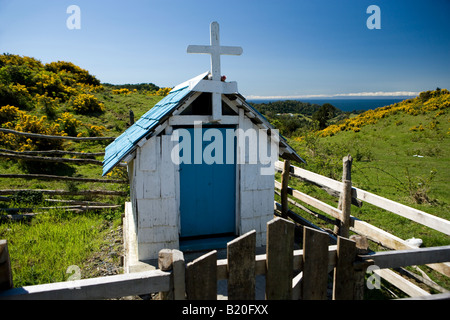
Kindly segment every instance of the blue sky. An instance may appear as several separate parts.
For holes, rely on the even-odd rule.
[[[418,92],[437,88],[450,88],[450,0],[444,0],[390,0],[292,0],[238,0],[217,1],[207,0],[175,1],[129,0],[125,1],[83,0],[0,0],[0,51],[34,57],[45,63],[60,60],[70,61],[88,70],[102,81],[116,84],[152,82],[159,86],[174,86],[210,69],[209,56],[186,54],[187,45],[209,44],[209,23],[219,21],[222,45],[242,46],[243,56],[222,56],[222,73],[231,81],[237,81],[239,91],[248,98],[266,97],[355,96],[390,94],[402,92]],[[78,5],[81,11],[81,30],[69,30],[65,24],[69,16],[66,12],[69,5]],[[368,29],[366,23],[371,14],[365,13],[370,4],[380,7],[381,29]]]

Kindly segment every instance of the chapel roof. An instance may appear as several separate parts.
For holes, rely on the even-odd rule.
[[[172,114],[185,101],[196,92],[196,86],[200,84],[201,80],[207,79],[210,73],[206,72],[173,88],[171,92],[142,116],[131,126],[106,147],[103,165],[103,177],[130,154],[137,149],[140,141],[150,138],[160,124],[164,123]],[[242,102],[242,107],[256,116],[253,120],[263,124],[269,128],[274,128],[265,117],[252,106],[246,102],[244,97],[236,92],[233,95]],[[286,140],[280,135],[280,157],[300,162],[305,162],[288,144]]]

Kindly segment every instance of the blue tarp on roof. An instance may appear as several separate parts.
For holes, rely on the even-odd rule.
[[[133,150],[139,141],[158,125],[165,116],[174,110],[183,99],[191,92],[188,86],[172,90],[172,91],[152,108],[147,112],[129,128],[106,147],[103,165],[103,176],[107,174],[110,170]]]

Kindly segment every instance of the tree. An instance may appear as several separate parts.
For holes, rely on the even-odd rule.
[[[319,110],[314,113],[312,117],[313,120],[318,122],[319,126],[319,129],[323,129],[327,127],[327,122],[335,116],[337,109],[337,108],[332,105],[328,103],[324,103],[319,109]]]

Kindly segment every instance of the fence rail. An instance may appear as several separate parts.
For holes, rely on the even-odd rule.
[[[285,163],[279,161],[275,163],[275,168],[279,171],[284,172],[288,171],[292,176],[313,184],[322,188],[330,194],[339,197],[339,203],[337,208],[292,188],[286,184],[284,197],[290,195],[301,202],[288,198],[288,202],[313,215],[335,226],[334,234],[347,235],[349,230],[361,235],[385,247],[396,250],[409,250],[414,251],[418,249],[402,239],[368,223],[352,216],[349,204],[351,199],[351,203],[360,206],[366,202],[393,213],[399,215],[448,235],[450,234],[450,221],[434,216],[422,211],[401,204],[366,191],[351,186],[351,157],[344,157],[343,162],[343,183],[294,166],[285,167]],[[390,270],[386,269],[379,273],[384,278],[411,295],[426,294],[426,292],[400,277]],[[446,261],[435,261],[425,265],[450,278],[450,263]],[[286,208],[290,218],[302,224],[321,230],[323,229],[315,225]],[[281,216],[283,212],[283,192],[280,192],[281,204],[275,201],[275,208]],[[304,203],[326,214],[321,214],[305,207],[301,203]],[[275,180],[275,188],[282,190],[283,184]],[[446,251],[446,248],[438,247],[435,252]],[[328,235],[335,241],[337,240],[332,234]],[[343,192],[345,187],[348,192]],[[432,251],[435,249],[427,248]]]
[[[355,242],[343,237],[338,237],[337,245],[329,246],[329,239],[326,233],[307,227],[303,227],[303,249],[293,251],[294,237],[294,223],[282,218],[276,218],[267,223],[267,238],[272,245],[266,246],[266,254],[255,255],[256,231],[251,231],[228,243],[227,248],[227,259],[217,260],[217,251],[213,250],[189,263],[185,262],[183,253],[177,250],[164,249],[159,252],[158,270],[49,284],[10,289],[0,292],[0,299],[100,299],[159,292],[162,299],[192,300],[217,299],[218,280],[227,279],[228,300],[244,299],[249,300],[255,299],[255,276],[265,275],[265,295],[268,300],[289,299],[335,299],[361,299],[365,284],[364,275],[368,266],[377,263],[384,267],[403,266],[446,261],[450,261],[450,246],[432,248],[387,252],[377,252],[371,255],[358,256]],[[3,288],[12,283],[10,268],[0,268],[0,279],[3,279]],[[3,240],[0,244],[0,266],[6,265],[3,252],[7,252],[7,243]],[[327,291],[330,274],[333,280],[331,297]],[[436,299],[450,299],[450,293],[443,295],[437,295]]]
[[[82,137],[62,136],[58,136],[46,135],[31,133],[17,131],[9,129],[1,128],[0,127],[0,132],[12,134],[20,135],[32,138],[38,138],[45,139],[58,140],[58,139],[62,140],[83,141],[97,141],[106,140],[110,141],[115,139],[115,137]]]
[[[383,209],[439,231],[447,235],[450,235],[450,221],[440,218],[419,210],[382,197],[364,190],[352,186],[352,196],[360,200],[371,204]],[[338,181],[312,172],[295,166],[290,166],[290,171],[291,175],[300,179],[335,191],[335,194],[340,194],[344,186],[343,182]],[[336,216],[340,214],[339,210],[325,204],[323,204],[329,207],[330,213],[328,214]],[[275,164],[275,168],[279,171],[283,171],[283,162],[277,161]],[[319,204],[319,200],[312,198],[316,200]],[[298,196],[300,194],[297,190]]]

